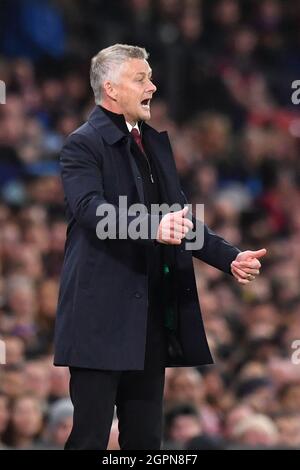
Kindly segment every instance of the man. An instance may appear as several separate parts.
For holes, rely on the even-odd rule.
[[[91,84],[94,92],[96,105],[87,122],[68,137],[61,154],[62,177],[66,200],[68,227],[57,314],[55,342],[55,365],[70,366],[70,393],[74,408],[73,428],[65,449],[106,449],[115,406],[119,421],[119,439],[121,449],[160,449],[165,366],[195,366],[212,362],[201,318],[192,262],[192,255],[228,273],[232,272],[239,282],[245,284],[259,274],[259,257],[265,255],[265,250],[242,253],[203,226],[204,239],[203,248],[192,251],[186,250],[186,235],[198,221],[189,219],[183,193],[181,191],[167,132],[159,133],[144,122],[150,119],[150,103],[156,88],[151,79],[151,72],[146,51],[139,47],[116,44],[99,52],[91,61]],[[142,202],[147,209],[141,220],[150,226],[146,237],[128,237],[130,224],[134,223],[137,217],[119,205],[119,196],[127,196],[128,206]],[[98,224],[105,219],[102,209],[109,204],[113,207],[117,216],[115,236],[101,237]],[[179,210],[169,212],[159,218],[152,211],[152,205],[161,203],[179,204]]]

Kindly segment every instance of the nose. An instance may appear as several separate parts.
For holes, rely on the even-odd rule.
[[[149,78],[149,86],[147,91],[150,91],[151,93],[155,93],[157,89],[157,88],[151,80]]]

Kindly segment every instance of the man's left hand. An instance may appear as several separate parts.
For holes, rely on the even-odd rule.
[[[239,283],[243,284],[247,284],[255,279],[260,273],[261,264],[259,260],[261,258],[267,253],[267,250],[265,248],[255,251],[251,251],[249,250],[239,253],[236,258],[231,264],[231,271],[233,275]]]

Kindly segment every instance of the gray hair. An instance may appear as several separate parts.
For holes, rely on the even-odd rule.
[[[123,44],[116,44],[98,52],[91,60],[90,75],[90,81],[94,94],[96,104],[100,104],[103,84],[105,80],[116,80],[122,64],[129,59],[133,58],[138,59],[143,59],[147,60],[149,56],[148,52],[144,48]]]

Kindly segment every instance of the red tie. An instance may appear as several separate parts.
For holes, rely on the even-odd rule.
[[[137,128],[132,128],[131,133],[136,143],[139,147],[141,151],[145,154],[145,151],[143,146],[141,137],[140,133]]]

